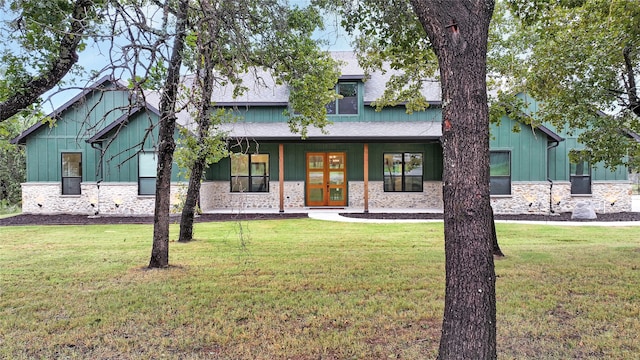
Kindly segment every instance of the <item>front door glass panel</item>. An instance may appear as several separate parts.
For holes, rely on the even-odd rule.
[[[330,184],[335,185],[342,185],[344,182],[344,172],[342,171],[331,171],[330,174],[330,179],[329,177]]]
[[[308,169],[323,169],[324,167],[324,156],[320,155],[310,155],[309,158],[308,165]]]
[[[309,190],[308,195],[309,202],[318,203],[323,203],[324,201],[324,192],[322,188],[313,188]]]
[[[310,171],[308,175],[309,175],[309,183],[315,185],[320,185],[324,184],[324,172],[320,171]]]
[[[335,202],[339,202],[344,200],[344,193],[341,188],[334,188],[330,189],[330,201]]]

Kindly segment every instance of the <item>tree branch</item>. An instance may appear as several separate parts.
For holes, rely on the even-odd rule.
[[[71,20],[70,29],[61,40],[57,57],[51,61],[48,70],[28,80],[23,88],[19,89],[11,96],[3,102],[0,103],[0,122],[4,121],[37,101],[38,97],[55,86],[69,71],[78,60],[78,56],[76,51],[82,39],[89,20],[87,15],[94,5],[93,1],[89,0],[79,0],[75,2]]]
[[[626,45],[623,51],[623,54],[625,65],[626,74],[627,78],[625,83],[627,88],[627,92],[629,100],[629,104],[627,106],[632,112],[638,116],[640,116],[640,100],[638,97],[634,74],[633,65],[631,59],[631,45]]]

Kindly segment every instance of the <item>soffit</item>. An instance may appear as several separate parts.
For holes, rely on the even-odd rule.
[[[441,137],[441,122],[337,122],[327,125],[324,132],[318,128],[310,127],[307,132],[307,141],[320,140],[324,141],[335,140],[370,141],[397,140],[435,140]],[[241,139],[272,140],[288,141],[293,140],[302,140],[301,134],[291,132],[288,123],[241,123],[226,124],[220,125],[220,130],[225,133],[227,138]]]

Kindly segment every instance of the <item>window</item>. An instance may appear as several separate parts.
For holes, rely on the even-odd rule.
[[[269,192],[269,154],[231,154],[231,192]]]
[[[157,164],[157,157],[155,152],[143,152],[138,155],[138,195],[155,195],[156,186]]]
[[[591,170],[589,162],[585,160],[580,160],[576,163],[572,162],[570,164],[570,172],[571,194],[591,194]]]
[[[61,153],[62,165],[62,195],[81,195],[82,168],[82,154],[77,152]]]
[[[358,115],[358,84],[354,82],[350,83],[338,83],[336,86],[336,92],[343,97],[325,106],[328,114],[333,115]]]
[[[423,153],[384,153],[384,192],[419,192],[423,191]]]
[[[511,180],[510,151],[490,151],[490,195],[511,195]]]

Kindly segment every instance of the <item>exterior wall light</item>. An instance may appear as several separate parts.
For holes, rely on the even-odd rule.
[[[554,195],[553,197],[553,201],[556,205],[560,205],[560,204],[562,200],[562,196],[558,195]]]

